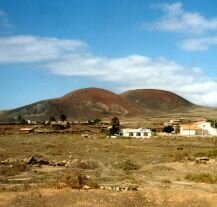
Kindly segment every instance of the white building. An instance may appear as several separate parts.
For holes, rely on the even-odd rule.
[[[128,137],[141,138],[150,138],[151,136],[151,131],[150,129],[146,129],[142,128],[137,129],[125,128],[127,129],[122,129],[122,133],[124,137]]]
[[[186,136],[203,135],[208,135],[217,136],[217,129],[212,127],[210,122],[205,121],[201,121],[201,122],[188,123],[180,125],[180,135]]]
[[[198,124],[198,125],[203,131],[204,132],[208,134],[209,135],[211,135],[216,136],[217,134],[217,128],[215,128],[211,126],[211,122],[204,121],[199,123]]]

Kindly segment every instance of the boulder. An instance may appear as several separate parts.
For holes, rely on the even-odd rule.
[[[209,158],[207,157],[199,157],[195,158],[196,163],[201,163],[206,164],[209,160]]]

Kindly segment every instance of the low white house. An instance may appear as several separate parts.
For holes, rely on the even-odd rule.
[[[141,138],[150,138],[151,136],[151,131],[150,129],[146,129],[142,128],[137,129],[125,128],[127,129],[122,129],[122,134],[124,137],[128,137]]]
[[[186,136],[203,135],[208,135],[217,136],[217,129],[212,127],[210,122],[204,121],[199,121],[201,122],[188,123],[180,125],[180,135]]]

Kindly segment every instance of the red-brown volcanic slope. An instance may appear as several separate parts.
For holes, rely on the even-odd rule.
[[[107,117],[113,116],[115,115],[119,117],[134,117],[143,116],[147,113],[162,112],[168,112],[177,111],[181,112],[190,108],[193,104],[179,96],[173,93],[167,91],[146,89],[131,90],[119,95],[103,89],[95,88],[85,88],[83,89],[77,90],[65,95],[60,98],[42,101],[26,106],[9,111],[3,116],[5,118],[0,117],[1,120],[11,120],[18,115],[22,115],[25,119],[38,120],[42,121],[43,120],[49,119],[49,117],[54,116],[58,119],[61,114],[65,114],[69,120],[84,120]]]
[[[135,90],[131,90],[121,94],[121,97],[135,105],[141,109],[145,110],[146,111],[167,111],[184,109],[193,106],[193,104],[185,99],[173,93],[166,91],[162,90],[148,89],[137,89]]]
[[[77,90],[65,95],[59,99],[55,99],[50,101],[52,105],[55,105],[60,108],[59,105],[63,109],[65,114],[70,117],[81,118],[88,118],[88,119],[111,115],[117,115],[122,116],[131,115],[134,113],[139,113],[139,111],[131,104],[120,96],[107,90],[96,88],[86,88]]]

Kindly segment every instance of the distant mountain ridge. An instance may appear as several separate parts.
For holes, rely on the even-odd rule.
[[[167,91],[152,89],[142,89],[130,90],[119,95],[107,90],[98,88],[85,88],[73,91],[59,98],[41,101],[26,106],[0,113],[0,121],[14,121],[19,115],[26,119],[42,121],[48,119],[52,116],[59,118],[61,114],[65,114],[69,120],[84,120],[107,117],[111,116],[130,117],[144,116],[146,114],[172,112],[176,112],[178,111],[183,112],[195,106],[194,104],[183,98],[171,92]]]

